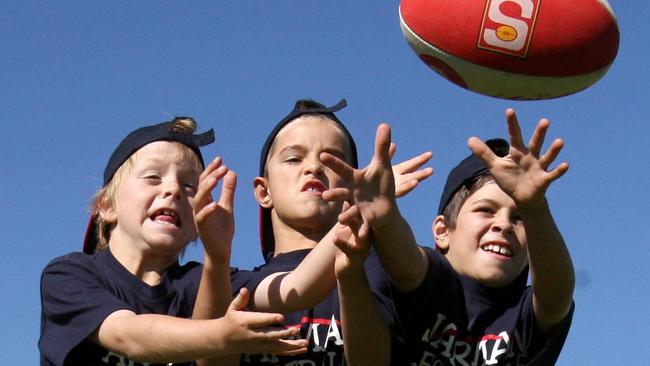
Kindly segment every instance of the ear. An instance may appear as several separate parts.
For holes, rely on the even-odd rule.
[[[103,221],[107,223],[116,223],[117,221],[117,215],[116,211],[112,205],[107,204],[103,202],[100,207],[96,208],[99,216],[102,220]]]
[[[268,187],[268,182],[266,178],[260,177],[259,176],[254,178],[253,184],[254,186],[254,195],[256,200],[261,207],[269,209],[272,208],[272,199],[270,194],[270,190]]]
[[[443,215],[438,215],[434,220],[432,227],[432,231],[435,241],[437,247],[441,249],[443,253],[447,251],[449,247],[449,231],[447,226],[445,223],[445,219]]]

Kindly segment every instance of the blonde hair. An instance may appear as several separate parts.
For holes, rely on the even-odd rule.
[[[111,232],[115,226],[117,222],[105,220],[100,213],[103,211],[116,209],[116,201],[118,188],[126,175],[132,171],[136,158],[137,150],[119,167],[109,182],[97,192],[93,197],[90,210],[96,225],[97,243],[96,252],[102,251],[108,247]],[[196,121],[189,117],[178,117],[173,120],[173,130],[180,133],[193,134],[197,127]],[[192,160],[195,164],[198,171],[202,171],[203,167],[195,152],[184,144],[177,142],[173,142],[181,147],[182,158]]]

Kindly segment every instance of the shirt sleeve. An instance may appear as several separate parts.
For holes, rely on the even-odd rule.
[[[233,297],[236,297],[239,292],[242,288],[246,288],[249,292],[251,294],[255,293],[257,286],[261,283],[264,278],[273,272],[262,272],[256,269],[252,271],[248,270],[237,270],[231,271],[231,286],[233,294]]]
[[[101,279],[89,256],[79,253],[54,260],[44,269],[41,279],[41,297],[42,307],[41,336],[39,342],[42,363],[52,365],[63,365],[66,358],[72,350],[96,330],[107,316],[116,311],[122,309],[135,310],[112,294]]]
[[[556,363],[562,349],[570,328],[574,311],[575,304],[572,305],[570,310],[562,321],[555,326],[546,334],[542,334],[538,328],[532,304],[532,290],[529,286],[523,299],[524,303],[523,310],[520,321],[520,330],[524,344],[521,348],[527,350],[522,365],[533,366],[537,366],[552,365]]]
[[[402,293],[394,289],[397,307],[400,314],[411,315],[418,319],[418,313],[429,313],[436,300],[442,296],[446,295],[446,288],[440,284],[451,285],[449,278],[450,268],[443,256],[434,249],[430,247],[422,247],[425,251],[427,262],[427,270],[420,285],[412,291],[408,293]]]

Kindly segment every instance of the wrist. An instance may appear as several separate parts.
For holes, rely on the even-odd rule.
[[[212,272],[227,269],[228,273],[230,270],[230,256],[221,256],[217,257],[209,255],[207,252],[204,252],[204,256],[203,265],[204,271],[210,271]]]
[[[343,288],[352,287],[357,287],[367,282],[365,271],[363,266],[358,267],[350,267],[337,273],[337,278],[338,286]]]
[[[402,216],[396,204],[390,211],[391,212],[383,217],[383,218],[372,223],[371,227],[373,232],[376,236],[380,236],[390,234],[405,221]]]
[[[549,211],[549,207],[548,202],[545,196],[543,196],[540,198],[535,200],[531,200],[526,202],[516,202],[519,211],[521,215],[525,218],[533,218],[548,211]]]

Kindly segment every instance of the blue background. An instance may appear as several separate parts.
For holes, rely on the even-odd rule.
[[[1,213],[0,302],[0,350],[5,364],[37,364],[40,316],[39,279],[43,266],[54,257],[80,248],[88,217],[87,207],[94,192],[100,187],[102,172],[109,154],[124,135],[137,127],[169,119],[171,115],[193,115],[199,122],[199,130],[215,128],[218,142],[204,150],[207,158],[219,154],[239,174],[233,265],[249,269],[263,260],[258,249],[257,208],[252,195],[252,180],[256,173],[260,148],[270,128],[289,111],[297,98],[310,97],[330,105],[345,97],[350,106],[339,113],[359,144],[361,164],[369,162],[376,124],[389,121],[398,150],[395,162],[427,150],[433,151],[436,174],[399,203],[421,244],[433,244],[430,226],[446,174],[453,165],[468,154],[466,138],[505,136],[504,110],[509,106],[517,110],[527,139],[539,118],[548,117],[552,123],[548,138],[563,137],[567,143],[559,159],[570,163],[572,169],[549,189],[548,196],[557,221],[570,249],[577,273],[576,314],[559,365],[593,365],[638,364],[647,360],[649,319],[646,305],[650,288],[647,277],[649,258],[649,123],[649,69],[647,65],[650,3],[646,1],[612,1],[622,35],[618,57],[607,75],[593,87],[572,96],[548,101],[516,102],[485,97],[456,87],[428,69],[411,51],[400,32],[396,1],[324,2],[290,1],[175,1],[48,2],[4,0],[0,5],[0,158],[0,203]],[[187,259],[200,259],[200,246],[189,249]]]

